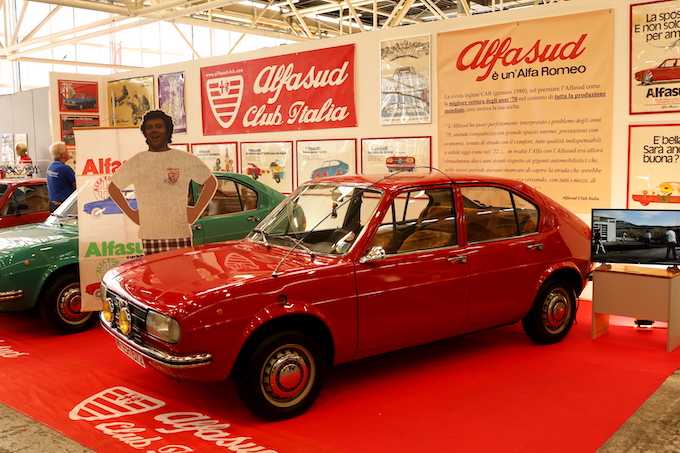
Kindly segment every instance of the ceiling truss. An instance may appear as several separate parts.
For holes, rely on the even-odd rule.
[[[178,25],[183,24],[241,33],[241,38],[228,51],[233,53],[245,35],[258,35],[297,41],[305,41],[391,28],[409,24],[448,19],[467,15],[497,12],[515,8],[547,5],[570,0],[251,0],[245,1],[231,0],[25,0],[19,12],[12,8],[13,0],[0,0],[4,23],[4,32],[0,37],[0,59],[15,61],[40,61],[52,64],[67,64],[128,69],[132,67],[61,60],[57,61],[36,59],[36,53],[68,44],[83,43],[90,39],[161,21],[170,22],[181,36],[195,58],[202,58],[194,48],[189,38],[183,35]],[[57,33],[45,34],[43,30],[59,10],[66,7],[108,13],[107,19]],[[24,20],[32,2],[54,5],[49,12],[32,30],[24,30]]]

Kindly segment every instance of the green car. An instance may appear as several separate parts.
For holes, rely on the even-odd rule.
[[[77,192],[75,192],[43,223],[13,227],[0,230],[0,312],[11,312],[38,309],[44,320],[61,333],[66,334],[80,332],[88,329],[98,320],[97,312],[80,312],[81,299],[78,262],[78,231]],[[275,207],[284,199],[284,195],[245,175],[219,172],[214,174],[218,179],[218,189],[202,215],[193,226],[193,240],[196,245],[243,238]],[[200,186],[192,182],[189,195],[190,199],[197,200]]]

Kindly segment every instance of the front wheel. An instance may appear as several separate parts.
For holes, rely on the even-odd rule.
[[[70,334],[85,331],[91,328],[97,320],[97,312],[81,312],[81,296],[79,278],[76,272],[72,271],[61,274],[48,283],[45,289],[40,305],[40,312],[43,319],[59,332],[63,334]]]
[[[535,342],[541,344],[552,344],[561,341],[569,332],[573,324],[576,313],[576,297],[573,287],[565,280],[557,279],[546,282],[539,291],[531,309],[522,322],[525,333]]]
[[[246,407],[257,415],[267,420],[274,421],[292,418],[302,414],[314,403],[322,388],[325,372],[325,357],[318,343],[309,335],[295,331],[284,331],[273,334],[260,343],[245,360],[244,367],[235,379],[239,396]]]

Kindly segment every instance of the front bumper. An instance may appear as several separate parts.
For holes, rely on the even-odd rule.
[[[110,328],[110,324],[100,317],[100,322],[106,332],[113,336],[114,338],[141,355],[147,360],[165,367],[173,369],[188,369],[202,367],[211,364],[213,358],[211,353],[197,353],[185,355],[174,355],[146,345],[141,345],[135,342],[131,341],[124,335]]]

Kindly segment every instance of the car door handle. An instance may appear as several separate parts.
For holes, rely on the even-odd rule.
[[[259,216],[252,216],[247,218],[248,221],[255,221],[259,222],[261,220]]]
[[[539,250],[539,251],[543,249],[543,244],[541,243],[537,244],[531,244],[526,247],[529,250],[533,250],[531,249]]]
[[[467,256],[453,256],[446,258],[447,263],[448,262],[452,262],[465,263],[467,262]]]
[[[198,224],[193,224],[192,227],[192,229],[197,230],[202,230],[202,225]]]

